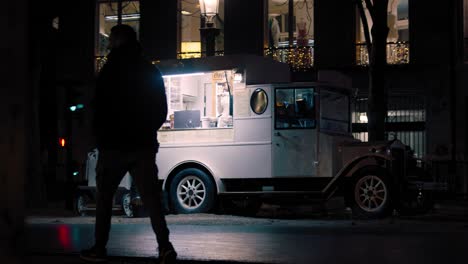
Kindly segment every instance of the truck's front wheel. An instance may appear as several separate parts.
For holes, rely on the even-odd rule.
[[[351,201],[351,205],[354,216],[358,218],[379,218],[388,215],[391,210],[391,192],[386,175],[386,171],[382,168],[373,166],[362,168],[353,179],[348,197]]]
[[[170,197],[172,206],[176,213],[182,213],[186,214],[191,213],[205,213],[209,211],[213,208],[215,200],[215,186],[211,178],[206,173],[201,170],[193,168],[189,168],[181,171],[174,177],[170,187]]]

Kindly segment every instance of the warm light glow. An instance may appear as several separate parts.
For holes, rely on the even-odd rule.
[[[265,56],[270,57],[278,61],[285,62],[295,71],[305,71],[311,68],[313,64],[313,47],[307,46],[303,47],[298,47],[280,48],[282,49],[274,48],[268,48],[265,52]]]
[[[181,52],[180,57],[181,59],[196,58],[200,58],[201,56],[201,42],[182,42],[181,45]]]
[[[188,11],[184,10],[182,10],[181,13],[183,15],[191,15],[192,13]]]
[[[368,119],[366,114],[361,113],[361,115],[359,117],[361,123],[368,123]]]
[[[235,73],[234,76],[234,82],[238,83],[242,82],[243,78],[242,74],[240,73]]]
[[[64,138],[60,138],[59,141],[59,143],[61,147],[65,147],[66,143],[66,140]]]
[[[201,14],[207,17],[209,21],[215,16],[218,14],[219,0],[199,0],[201,12]]]

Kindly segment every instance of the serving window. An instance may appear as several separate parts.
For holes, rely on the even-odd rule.
[[[235,75],[230,70],[205,73],[195,73],[180,75],[171,75],[163,76],[168,103],[168,115],[166,121],[161,130],[211,129],[228,128],[233,128],[233,114],[232,77]]]

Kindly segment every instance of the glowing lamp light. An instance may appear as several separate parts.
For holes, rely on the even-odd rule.
[[[367,115],[363,114],[362,113],[359,117],[360,122],[363,123],[368,123],[368,120]]]
[[[243,81],[243,78],[242,73],[235,73],[234,76],[234,82],[239,83]]]
[[[212,18],[218,14],[219,2],[219,0],[199,0],[200,7],[201,11],[201,14],[207,18],[207,22],[210,23],[212,23]]]
[[[199,73],[190,73],[174,74],[169,74],[161,76],[164,78],[171,77],[181,77],[194,76],[198,76],[206,74],[202,72],[197,72]]]
[[[66,142],[65,138],[59,138],[59,144],[61,147],[65,147],[66,146]]]

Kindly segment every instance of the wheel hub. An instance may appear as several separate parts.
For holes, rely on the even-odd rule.
[[[360,208],[368,212],[373,212],[381,209],[386,203],[388,194],[386,184],[378,176],[372,175],[367,175],[360,179],[357,183],[355,187],[355,200]]]
[[[178,199],[180,203],[184,208],[193,210],[201,206],[205,200],[206,193],[206,189],[205,185],[201,179],[195,176],[188,176],[182,180],[179,184],[177,188],[178,195]]]

